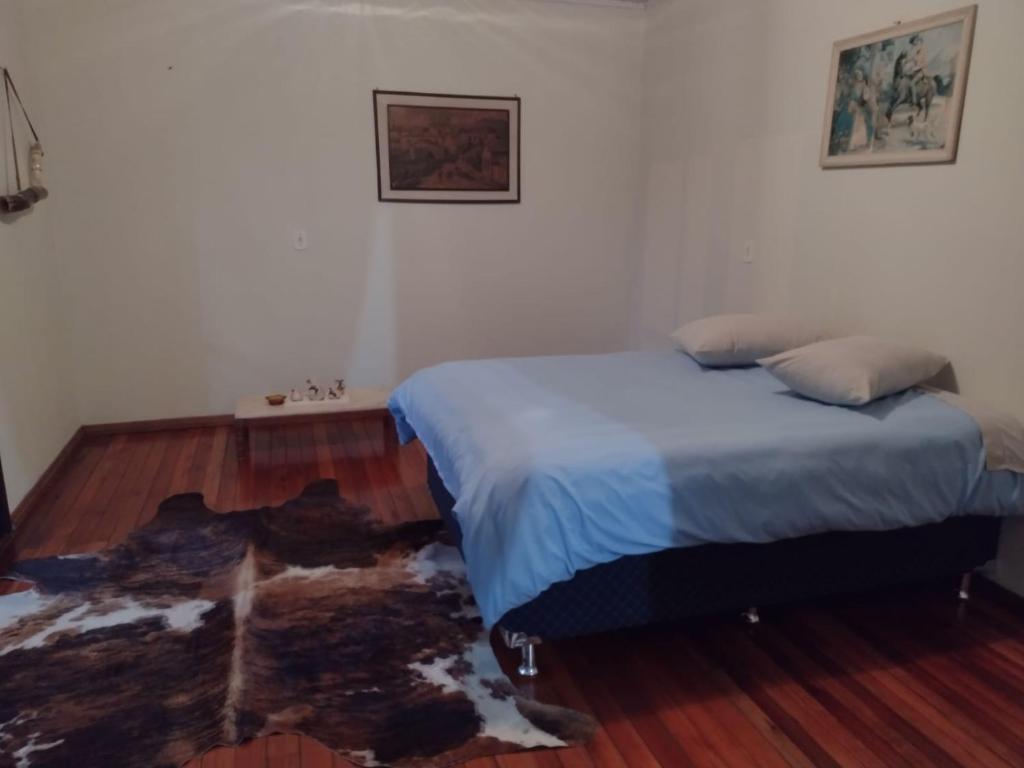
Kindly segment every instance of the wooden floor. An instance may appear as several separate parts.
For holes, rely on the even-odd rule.
[[[732,617],[695,621],[683,627],[623,633],[541,646],[542,678],[529,687],[539,698],[593,713],[603,725],[595,740],[585,748],[477,760],[474,768],[575,768],[579,766],[910,766],[1024,766],[1024,617],[1014,604],[989,587],[966,607],[955,602],[952,583],[931,588],[765,612],[761,626],[747,627]],[[39,511],[15,533],[18,558],[95,550],[116,543],[150,518],[162,498],[177,492],[202,490],[210,507],[223,510],[282,503],[318,477],[337,477],[344,495],[368,505],[391,522],[434,515],[426,490],[424,455],[417,445],[402,447],[398,459],[383,456],[373,424],[316,424],[256,432],[253,457],[239,465],[229,427],[93,438],[84,444]],[[296,736],[275,736],[232,749],[218,749],[191,763],[190,768],[322,768],[348,765],[315,742]],[[506,668],[515,660],[503,652]]]

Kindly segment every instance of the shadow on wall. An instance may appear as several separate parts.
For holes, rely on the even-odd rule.
[[[956,394],[960,394],[960,388],[956,373],[952,363],[945,366],[939,373],[926,383],[935,388]]]

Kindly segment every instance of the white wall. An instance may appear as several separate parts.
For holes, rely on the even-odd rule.
[[[644,345],[664,343],[666,333],[686,320],[717,311],[794,309],[828,324],[837,332],[866,332],[901,337],[949,355],[962,392],[1024,416],[1024,300],[1024,145],[1019,138],[1024,116],[1019,67],[1024,5],[1020,0],[980,0],[958,161],[953,165],[821,171],[818,163],[831,45],[835,40],[957,7],[957,0],[654,0],[650,8],[645,54],[646,184],[642,275],[638,282],[634,340]],[[1024,590],[1024,533],[1017,528],[1006,535],[1001,567],[1007,580]],[[755,241],[755,263],[741,263],[745,241]]]
[[[32,0],[22,5],[38,79],[45,84],[40,114],[45,120],[69,316],[78,408],[85,423],[230,412],[237,394],[287,388],[313,373],[323,379],[345,373],[353,385],[390,385],[419,367],[450,358],[612,350],[627,343],[640,174],[639,123],[644,10],[528,0],[387,0],[372,3],[339,0]],[[522,96],[523,204],[476,206],[379,204],[376,189],[371,90],[377,88]],[[290,229],[306,228],[311,246],[302,254],[290,250]]]
[[[29,213],[0,219],[0,452],[11,506],[17,505],[78,427],[73,401],[73,389],[68,379],[67,352],[51,233],[52,227],[51,207],[46,200]],[[9,67],[31,114],[37,93],[23,54],[20,17],[13,0],[0,0],[0,65]],[[0,173],[8,173],[14,186],[5,104],[2,109]],[[23,124],[16,124],[24,180],[28,143]],[[47,124],[36,115],[37,127],[46,139]],[[1,182],[0,190],[7,191],[6,181]]]

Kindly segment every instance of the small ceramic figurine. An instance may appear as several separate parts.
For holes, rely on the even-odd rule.
[[[319,385],[312,379],[306,379],[307,389],[307,398],[311,401],[321,401],[325,399],[325,393]]]
[[[338,394],[339,397],[344,397],[346,390],[345,380],[343,378],[335,379],[334,388]]]
[[[334,386],[328,387],[327,398],[329,400],[339,400],[342,396]]]
[[[297,389],[293,388],[290,392],[290,400],[294,402],[301,402],[304,398],[303,394]]]

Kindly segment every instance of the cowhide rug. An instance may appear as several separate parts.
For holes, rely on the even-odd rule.
[[[155,520],[118,547],[95,554],[28,561],[17,565],[12,577],[35,583],[33,589],[0,598],[0,768],[177,766],[215,746],[273,733],[305,733],[358,764],[424,767],[444,766],[475,757],[541,747],[557,747],[589,738],[595,724],[586,715],[523,698],[500,671],[465,580],[461,559],[435,521],[386,527],[374,521],[368,510],[342,501],[334,481],[320,481],[281,507],[217,514],[208,510],[199,494],[174,496],[163,503]]]

